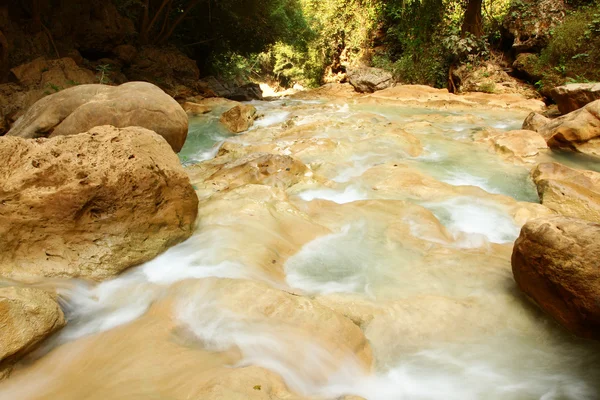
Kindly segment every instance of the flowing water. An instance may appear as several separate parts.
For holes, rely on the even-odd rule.
[[[189,138],[179,157],[188,168],[201,200],[197,230],[191,238],[151,261],[104,283],[69,282],[59,288],[69,321],[65,328],[19,366],[11,378],[0,386],[1,399],[307,399],[335,399],[351,396],[387,400],[437,399],[572,400],[600,398],[600,350],[596,344],[571,337],[527,302],[514,285],[510,264],[512,245],[526,219],[549,213],[540,204],[527,167],[511,164],[476,141],[477,134],[487,129],[508,130],[518,128],[526,112],[481,110],[447,111],[356,102],[282,99],[274,102],[253,102],[263,116],[248,133],[232,137],[218,124],[218,111],[191,120]],[[202,172],[220,158],[256,152],[290,155],[309,167],[303,175],[289,180],[281,168],[271,182],[254,177],[250,184],[234,185],[230,179],[222,191],[219,181]],[[583,168],[598,168],[592,161],[560,153],[546,157]]]

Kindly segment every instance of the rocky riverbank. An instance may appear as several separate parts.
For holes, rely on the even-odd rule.
[[[595,147],[595,124],[580,113],[594,114],[595,102],[550,123],[542,118],[538,130],[520,129],[529,112],[544,112],[544,103],[515,94],[455,94],[422,86],[395,86],[369,94],[358,94],[348,85],[330,85],[279,100],[246,104],[214,99],[187,101],[190,128],[182,148],[171,139],[182,136],[180,118],[188,122],[184,109],[157,88],[139,82],[114,87],[80,86],[42,99],[48,107],[33,106],[9,136],[0,137],[0,155],[10,162],[1,170],[0,213],[5,239],[0,268],[8,286],[0,289],[0,321],[11,329],[10,339],[1,342],[2,375],[13,374],[0,385],[0,397],[30,399],[59,397],[63,399],[200,398],[310,399],[369,398],[440,398],[439,386],[461,398],[539,398],[555,390],[570,399],[595,398],[600,354],[595,345],[572,337],[527,303],[517,287],[566,327],[585,337],[594,337],[597,289],[595,241],[598,172],[582,170],[596,163],[594,151],[576,152]],[[575,120],[587,136],[568,136],[562,126]],[[119,101],[108,122],[102,108],[114,97],[134,100]],[[179,149],[190,158],[184,169],[173,151]],[[114,126],[89,127],[86,123],[97,120]],[[85,133],[60,134],[68,126]],[[153,110],[170,118],[144,117]],[[473,365],[483,372],[472,382]],[[90,98],[68,94],[91,91]]]

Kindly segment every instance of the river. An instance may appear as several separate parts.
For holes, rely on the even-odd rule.
[[[513,282],[510,261],[513,243],[526,220],[551,213],[539,201],[527,164],[511,162],[485,145],[486,132],[519,129],[528,112],[520,109],[466,108],[364,101],[338,96],[251,102],[262,116],[247,133],[232,137],[217,122],[221,109],[191,119],[188,140],[180,155],[200,198],[200,211],[195,235],[155,259],[98,285],[73,280],[59,287],[69,324],[22,364],[0,389],[1,399],[155,399],[159,400],[216,399],[318,399],[471,400],[576,400],[600,398],[600,350],[598,345],[571,337],[527,301]],[[539,157],[598,171],[598,166],[582,157],[549,153]]]

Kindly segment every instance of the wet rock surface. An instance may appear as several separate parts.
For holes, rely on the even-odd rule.
[[[532,171],[532,177],[536,185],[542,204],[563,215],[584,219],[594,222],[600,223],[600,173],[591,171],[573,169],[557,163],[544,163],[538,165]]]
[[[7,377],[16,361],[53,333],[65,325],[65,318],[55,296],[40,289],[20,287],[1,287],[0,292],[0,325],[2,332],[0,339],[0,380]]]
[[[568,330],[582,337],[593,339],[600,339],[600,279],[599,261],[600,257],[600,243],[597,238],[600,233],[600,224],[574,218],[562,217],[534,220],[525,224],[515,245],[512,257],[512,266],[515,280],[521,290],[547,313]]]
[[[220,121],[225,126],[233,133],[240,133],[249,129],[253,124],[256,117],[256,109],[254,106],[246,104],[240,104],[242,105],[237,105],[222,114]]]

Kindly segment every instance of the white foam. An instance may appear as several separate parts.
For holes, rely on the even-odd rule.
[[[339,204],[343,204],[368,199],[368,195],[360,189],[354,186],[348,186],[342,191],[331,189],[313,189],[300,192],[298,195],[302,200],[309,201],[316,199],[321,199],[331,201]]]
[[[345,359],[334,356],[316,341],[300,333],[297,326],[280,323],[266,317],[253,316],[249,317],[237,314],[221,307],[211,292],[210,284],[206,283],[203,287],[195,291],[194,296],[180,301],[178,307],[178,318],[209,351],[223,351],[233,347],[238,348],[244,357],[238,366],[255,365],[269,369],[279,374],[293,391],[307,395],[318,394],[336,381],[348,382],[360,374],[360,366],[353,354],[349,353]]]
[[[475,186],[483,189],[489,193],[501,193],[496,189],[489,185],[489,179],[478,176],[473,175],[467,172],[461,171],[450,171],[448,176],[441,181],[454,186]]]
[[[511,243],[518,237],[520,229],[509,214],[497,204],[470,197],[460,197],[441,202],[422,204],[432,210],[458,240],[465,240],[465,246],[479,247],[485,243],[484,238],[493,243]]]
[[[277,112],[272,112],[267,114],[262,118],[255,121],[253,125],[253,129],[270,126],[273,125],[278,124],[283,122],[289,117],[290,113],[285,111],[281,111]]]

